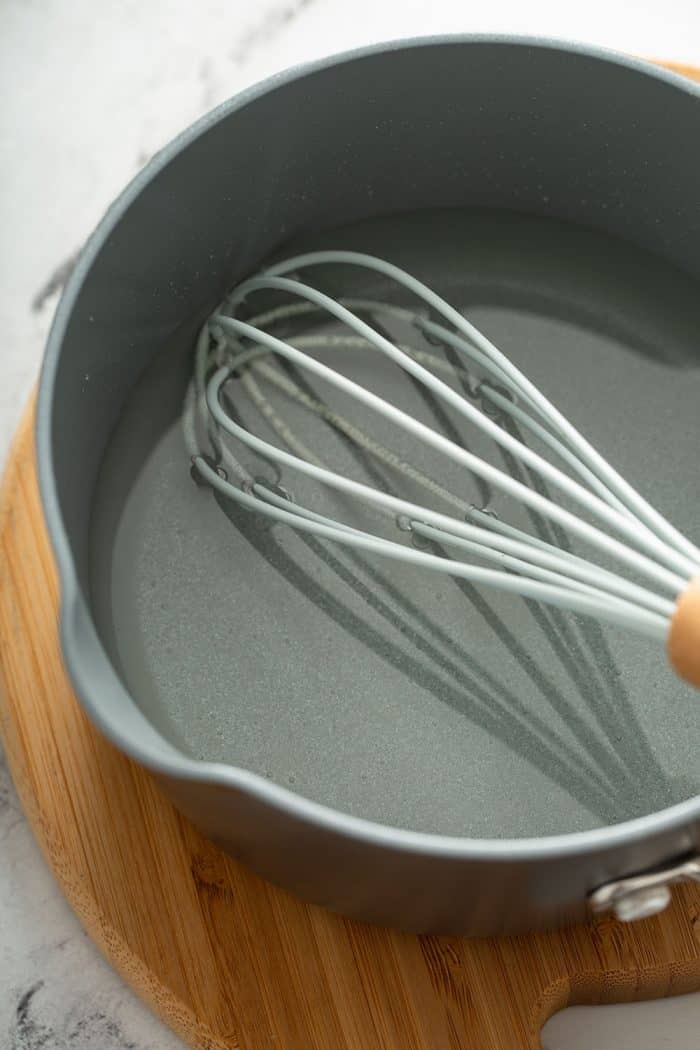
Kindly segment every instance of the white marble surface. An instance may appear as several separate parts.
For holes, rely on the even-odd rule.
[[[599,0],[577,5],[546,0],[491,0],[487,5],[458,0],[204,0],[2,0],[0,7],[0,303],[0,462],[3,458],[39,364],[42,346],[61,284],[73,256],[110,201],[152,153],[197,116],[247,84],[298,61],[384,38],[440,31],[509,31],[579,38],[633,52],[700,64],[700,8],[696,0],[637,0],[631,5]],[[65,904],[33,841],[0,754],[0,1050],[168,1049],[182,1045],[154,1019],[102,960]],[[542,1038],[546,1050],[581,1050],[585,1047],[696,1050],[700,1025],[700,995],[657,1004],[569,1010],[550,1021]]]

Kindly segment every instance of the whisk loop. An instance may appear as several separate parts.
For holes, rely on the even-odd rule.
[[[289,258],[238,284],[204,326],[198,341],[194,374],[182,420],[193,469],[220,494],[270,519],[339,543],[596,617],[667,642],[678,672],[700,686],[700,618],[687,613],[689,582],[700,575],[700,550],[677,530],[620,475],[499,349],[462,315],[427,286],[391,263],[353,251],[322,251]],[[535,537],[466,501],[381,444],[355,424],[313,397],[269,360],[277,357],[324,381],[501,492],[513,498],[631,572],[635,580]],[[376,350],[394,362],[427,391],[598,523],[594,525],[308,353],[311,349],[326,352],[362,347]],[[331,470],[300,441],[259,390],[256,375],[280,389],[285,396],[326,421],[364,451],[451,508],[451,514],[394,495]],[[283,470],[299,473],[393,517],[398,526],[394,540],[322,515],[292,500],[281,487],[252,478],[233,453],[228,439],[234,439]],[[423,312],[366,300],[336,300],[301,280],[297,273],[321,264],[365,267],[402,286],[423,303]],[[223,388],[237,375],[248,396],[286,446],[286,450],[252,432],[227,411]],[[459,368],[422,350],[396,343],[359,314],[397,318],[430,342],[445,345],[457,354]],[[350,330],[348,335],[301,334],[288,341],[269,331],[281,322],[317,315],[329,315]],[[297,299],[246,320],[238,316],[242,304],[261,292],[277,292]],[[467,377],[474,364],[486,376],[465,395],[441,378]],[[512,427],[535,436],[569,474],[516,437]],[[675,661],[673,639],[683,609],[684,657]],[[496,568],[463,560],[467,554]],[[202,449],[207,439],[213,460]]]

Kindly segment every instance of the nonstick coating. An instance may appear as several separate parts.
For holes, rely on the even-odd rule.
[[[522,604],[491,601],[490,623],[455,585],[445,581],[442,600],[428,578],[411,586],[412,610],[363,569],[348,577],[289,534],[266,533],[252,521],[233,521],[184,476],[177,440],[159,450],[163,469],[140,501],[133,473],[179,413],[197,329],[227,289],[271,256],[302,240],[319,243],[333,228],[394,213],[469,208],[502,212],[472,238],[418,236],[415,218],[402,223],[406,238],[363,231],[362,246],[411,264],[490,329],[629,477],[692,535],[697,536],[690,407],[698,406],[692,283],[700,278],[700,93],[689,83],[643,63],[587,47],[519,38],[461,37],[389,43],[291,71],[232,99],[166,147],[134,180],[97,228],[68,282],[49,338],[37,412],[38,465],[43,501],[61,580],[61,636],[65,662],[85,711],[112,742],[153,773],[179,808],[205,833],[274,881],[349,915],[417,929],[493,933],[567,921],[585,914],[587,894],[598,885],[693,852],[700,843],[700,811],[690,754],[698,725],[688,697],[644,646],[609,637],[610,656],[589,632],[569,659],[567,629],[545,630]],[[113,543],[93,543],[117,523],[98,519],[95,487],[107,474],[105,452],[129,413],[131,449],[109,473],[112,511],[131,513],[140,570],[124,574],[121,598],[111,592]],[[630,249],[558,234],[559,266],[542,229],[552,219],[627,241]],[[202,603],[203,584],[177,596],[176,579],[194,580],[202,553],[210,601]],[[198,648],[196,674],[175,663]],[[244,759],[245,765],[200,760],[199,755]],[[448,244],[460,251],[459,266],[445,265]],[[193,550],[194,535],[206,536],[210,550]],[[269,568],[255,545],[279,557]],[[520,649],[507,651],[504,623]],[[508,218],[516,213],[530,215],[533,227]],[[451,632],[439,638],[424,616]],[[546,830],[590,829],[543,838]],[[378,386],[392,381],[377,367]]]
[[[238,764],[318,802],[376,821],[418,831],[481,837],[525,837],[577,831],[646,814],[695,794],[699,781],[700,708],[694,691],[677,680],[665,664],[663,650],[641,638],[533,603],[305,538],[217,500],[193,483],[178,422],[157,438],[143,426],[160,403],[167,354],[151,372],[125,413],[102,469],[93,537],[93,594],[103,630],[127,684],[149,719],[179,746],[197,758]],[[514,213],[459,211],[400,214],[317,236],[303,245],[350,247],[383,255],[421,277],[460,307],[516,362],[630,480],[690,536],[698,538],[697,406],[700,401],[700,311],[697,284],[645,251],[574,225]],[[351,419],[457,493],[556,543],[570,541],[466,472],[347,401],[339,406]],[[512,473],[516,466],[466,424],[457,422],[375,353],[337,350],[322,357]],[[432,499],[369,459],[301,408],[276,402],[297,436],[333,468],[417,500]],[[387,530],[377,517],[287,471],[280,479],[303,502],[359,526]],[[327,291],[381,297],[397,291],[345,266],[305,275]],[[280,442],[248,407],[240,384],[231,395],[250,427]],[[430,352],[416,331],[398,326],[392,334]],[[270,466],[248,459],[252,472],[272,476]]]

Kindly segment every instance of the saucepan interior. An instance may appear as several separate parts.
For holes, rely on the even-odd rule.
[[[364,53],[273,82],[221,108],[158,157],[115,205],[88,248],[60,309],[43,381],[44,481],[63,553],[100,649],[100,674],[114,674],[129,702],[92,701],[101,724],[160,752],[245,769],[314,802],[377,823],[417,832],[486,839],[554,836],[620,823],[686,800],[697,792],[700,707],[648,644],[613,629],[307,540],[223,504],[191,480],[179,422],[197,328],[229,287],[267,259],[308,247],[349,247],[383,256],[415,273],[463,310],[534,379],[616,465],[683,530],[697,537],[697,406],[700,401],[700,246],[698,97],[678,80],[624,61],[546,44],[473,39],[421,42]],[[376,359],[347,351],[343,364],[353,375],[433,425],[450,429],[441,409]],[[302,439],[366,481],[390,488],[400,484],[318,423],[288,409]],[[499,510],[498,499],[478,478],[445,471],[436,454],[411,448],[425,473],[442,478],[475,504]],[[405,301],[382,282],[346,268],[317,274],[325,291]],[[520,468],[465,431],[458,439],[515,476]],[[516,507],[514,522],[565,544]],[[321,510],[354,512],[321,492]]]

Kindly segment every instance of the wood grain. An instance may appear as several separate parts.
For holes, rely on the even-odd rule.
[[[108,744],[88,723],[73,695],[62,666],[57,635],[58,586],[38,496],[30,408],[16,438],[0,494],[0,730],[18,793],[47,861],[78,916],[106,957],[160,1016],[192,1046],[210,1050],[535,1050],[545,1018],[570,1003],[623,1001],[667,996],[700,988],[700,887],[679,887],[666,914],[626,928],[607,917],[583,927],[497,940],[413,936],[351,922],[308,905],[257,878],[199,835],[173,808],[146,774]]]

